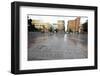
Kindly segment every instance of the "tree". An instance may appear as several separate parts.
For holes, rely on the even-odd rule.
[[[53,31],[52,26],[51,26],[49,30],[51,33]]]
[[[28,19],[28,25],[31,26],[32,24],[32,19]]]
[[[32,19],[28,19],[28,31],[34,32],[38,30],[36,29],[34,24],[32,24]]]
[[[83,31],[84,32],[88,32],[88,21],[86,21],[83,25],[82,23]]]

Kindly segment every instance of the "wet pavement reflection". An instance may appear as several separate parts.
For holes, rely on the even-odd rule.
[[[73,34],[57,33],[47,33],[33,32],[29,32],[28,35],[28,60],[45,60],[60,59],[76,59],[87,58],[88,56],[88,50],[87,45],[88,45],[87,41],[88,43],[87,38],[88,40],[87,34]]]

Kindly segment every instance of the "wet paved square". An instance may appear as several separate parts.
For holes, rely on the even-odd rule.
[[[53,60],[58,59],[78,59],[87,58],[88,56],[88,46],[87,48],[88,42],[87,44],[88,40],[87,42],[88,37],[87,36],[89,35],[85,34],[73,34],[57,33],[49,33],[33,32],[29,32],[28,35],[28,60],[51,60],[55,59]]]

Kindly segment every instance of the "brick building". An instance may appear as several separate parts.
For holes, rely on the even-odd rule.
[[[67,28],[67,32],[79,32],[80,22],[80,17],[78,17],[74,20],[69,20],[68,23]]]

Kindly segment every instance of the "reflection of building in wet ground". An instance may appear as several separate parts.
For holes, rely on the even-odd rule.
[[[32,32],[29,32],[28,35],[28,60],[46,60],[61,59],[79,59],[86,58],[88,57],[87,38],[87,34],[68,34],[60,33],[62,34],[58,33],[54,34],[48,33]]]

